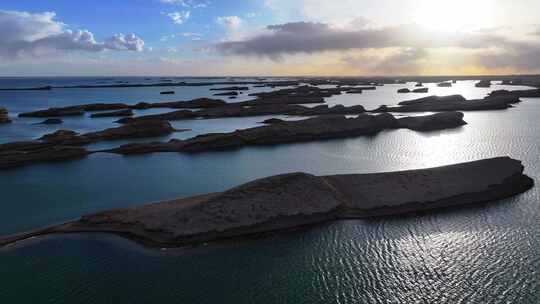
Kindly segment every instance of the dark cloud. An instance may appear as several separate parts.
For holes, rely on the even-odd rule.
[[[286,55],[303,53],[308,54],[327,51],[398,49],[397,53],[383,58],[376,56],[366,61],[366,58],[344,57],[343,62],[353,66],[361,64],[370,68],[382,71],[389,71],[412,70],[421,65],[421,60],[428,57],[427,50],[431,48],[459,48],[468,52],[458,52],[456,56],[474,56],[479,64],[488,68],[512,68],[524,71],[537,71],[540,67],[540,39],[518,40],[510,39],[500,34],[501,27],[465,33],[450,33],[432,30],[416,25],[405,25],[380,28],[362,28],[355,30],[334,28],[326,23],[298,22],[267,26],[265,33],[240,41],[231,41],[221,42],[216,45],[217,50],[225,54],[236,55],[250,55],[268,57],[272,59],[279,59]]]
[[[144,47],[144,41],[138,37],[132,34],[128,35],[118,34],[109,38],[102,42],[97,42],[91,32],[84,30],[78,30],[74,31],[66,29],[64,24],[55,20],[55,14],[50,12],[32,14],[24,12],[8,11],[0,11],[0,57],[13,58],[18,58],[26,56],[38,56],[60,51],[78,51],[97,52],[105,50],[117,50],[142,51]]]
[[[531,42],[522,42],[507,46],[507,48],[501,51],[487,52],[481,55],[479,59],[482,65],[489,68],[515,68],[526,71],[536,70],[540,69],[540,44]]]
[[[468,34],[446,33],[429,30],[417,25],[405,25],[375,29],[365,28],[358,30],[347,30],[334,28],[324,23],[299,22],[268,26],[266,33],[241,41],[230,41],[217,44],[217,49],[227,54],[254,55],[277,57],[287,54],[357,49],[396,47],[414,48],[447,47],[457,46],[467,48],[482,48],[504,43],[507,39],[491,34]]]

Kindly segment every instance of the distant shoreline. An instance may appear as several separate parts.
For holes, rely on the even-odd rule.
[[[331,80],[355,80],[365,83],[400,84],[407,82],[438,83],[448,81],[470,81],[474,80],[495,81],[514,81],[519,80],[514,85],[519,85],[535,87],[540,87],[540,75],[494,75],[472,76],[463,75],[461,76],[252,76],[239,76],[209,77],[147,76],[149,80],[157,79],[162,81],[154,83],[128,83],[122,82],[118,83],[114,82],[106,84],[86,84],[67,86],[56,86],[48,85],[33,87],[22,87],[0,88],[0,91],[33,91],[59,89],[88,89],[111,88],[161,87],[202,86],[227,85],[267,85],[272,86],[272,84],[282,85],[290,81],[304,82],[328,80],[330,84]],[[101,76],[51,76],[47,77],[15,77],[11,79],[54,78],[88,78],[96,80],[103,80],[114,81],[118,78],[131,78],[136,79],[145,78],[145,76],[119,76],[115,77]],[[193,82],[187,82],[183,81],[177,82],[172,81],[176,79],[223,79],[233,79],[229,81]],[[259,79],[255,81],[233,81],[236,79],[250,79],[252,78]],[[8,79],[11,77],[0,77],[0,79],[4,78]]]

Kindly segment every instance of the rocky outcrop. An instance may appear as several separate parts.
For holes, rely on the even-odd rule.
[[[0,168],[6,168],[17,167],[30,164],[44,162],[64,161],[67,160],[85,157],[89,153],[85,148],[81,147],[46,145],[48,144],[43,145],[39,143],[27,143],[26,150],[2,150],[0,147]],[[30,149],[33,145],[36,149]]]
[[[238,92],[234,91],[230,92],[226,92],[213,94],[215,95],[213,96],[237,96],[239,95]]]
[[[156,108],[189,109],[203,109],[222,108],[230,106],[237,109],[242,106],[283,105],[310,104],[325,103],[324,98],[340,94],[344,92],[354,93],[374,89],[376,87],[342,87],[330,89],[321,89],[317,87],[309,86],[298,86],[300,87],[283,89],[270,92],[255,93],[249,95],[257,98],[249,101],[230,104],[222,100],[202,98],[186,101],[148,103],[142,102],[132,105],[121,103],[98,103],[78,105],[59,108],[52,108],[19,114],[20,117],[54,117],[84,115],[85,112],[127,110],[140,110]],[[243,90],[245,87],[228,87],[224,88],[211,89],[216,91],[228,89],[224,92],[215,94],[222,96],[229,96],[233,97],[238,95],[237,90]],[[91,117],[107,117],[108,114],[94,113]],[[127,111],[117,113],[128,113]]]
[[[422,104],[431,103],[451,103],[464,102],[467,100],[461,95],[450,95],[446,96],[430,96],[422,98],[400,102],[398,105],[405,106]]]
[[[53,87],[51,86],[42,86],[40,87],[29,87],[23,88],[19,87],[13,88],[0,88],[0,91],[48,91],[53,89]]]
[[[463,120],[464,114],[460,112],[446,112],[442,113],[438,113],[433,115],[416,117],[406,117],[398,119],[400,129],[401,128],[405,128],[418,131],[429,131],[446,129],[450,128],[454,128],[461,125],[466,125],[466,122]]]
[[[284,174],[256,180],[223,192],[102,212],[84,216],[77,220],[40,230],[0,238],[0,247],[29,238],[54,233],[95,232],[117,233],[154,247],[172,247],[205,242],[215,240],[296,228],[300,226],[334,220],[423,212],[434,209],[454,207],[462,205],[475,205],[510,197],[526,191],[533,186],[534,181],[524,174],[521,162],[507,157],[502,157],[434,168],[384,173],[319,176],[303,173]]]
[[[10,123],[12,121],[9,118],[8,111],[4,108],[0,107],[0,124],[6,123]]]
[[[16,142],[0,144],[0,168],[21,166],[33,163],[56,161],[87,156],[90,152],[80,146],[100,141],[123,139],[151,137],[164,135],[183,130],[176,130],[167,121],[143,121],[125,125],[120,127],[107,129],[101,131],[82,134],[69,130],[59,130],[53,133],[47,134],[36,140],[30,141]]]
[[[299,142],[358,136],[375,134],[383,130],[397,126],[397,120],[391,115],[384,114],[382,115],[361,115],[356,118],[352,118],[348,119],[343,116],[327,116],[319,117],[298,121],[289,121],[277,124],[240,130],[231,133],[213,134],[199,136],[186,140],[181,143],[179,151],[190,152],[201,152],[205,151],[238,148],[245,146],[260,145],[271,145],[283,143]],[[173,148],[178,149],[178,147],[175,143]]]
[[[191,109],[201,109],[217,107],[227,105],[226,101],[215,99],[203,98],[199,98],[188,101],[164,102],[148,103],[142,102],[132,105],[121,103],[98,103],[78,105],[59,108],[51,108],[32,112],[22,113],[18,115],[21,117],[56,117],[67,116],[84,115],[85,112],[122,110],[139,110],[155,108]]]
[[[46,134],[39,138],[38,141],[42,142],[46,144],[61,145],[70,146],[85,145],[93,142],[91,139],[81,135],[75,131],[69,130],[58,130],[52,133]]]
[[[230,133],[222,133],[201,135],[187,140],[174,140],[164,143],[128,144],[109,151],[114,153],[125,154],[137,154],[157,152],[200,152],[216,150],[241,148],[245,146],[264,145],[271,145],[287,143],[300,142],[371,135],[387,129],[406,128],[424,131],[459,127],[465,124],[462,113],[449,113],[445,115],[437,114],[429,116],[403,118],[397,119],[390,114],[372,115],[362,114],[355,118],[348,118],[344,116],[334,115],[323,116],[297,121],[282,121],[264,126],[235,131]]]
[[[185,131],[187,130],[178,130],[172,127],[172,126],[168,121],[155,120],[138,122],[127,124],[119,127],[106,129],[102,131],[87,133],[80,135],[93,141],[114,140],[119,139],[140,138],[160,136],[169,134],[174,132]]]
[[[294,105],[282,104],[267,104],[269,105],[246,106],[236,106],[236,105],[203,110],[193,113],[199,118],[211,119],[215,118],[238,117],[242,117],[257,116],[266,115],[285,114],[291,111],[305,109],[306,107]]]
[[[149,115],[142,116],[131,118],[133,117],[128,117],[117,120],[116,122],[124,124],[127,123],[131,123],[141,121],[156,120],[177,121],[175,120],[193,119],[198,117],[194,111],[186,110],[179,110],[175,111],[166,113]]]
[[[63,122],[63,120],[58,118],[51,118],[47,119],[37,124],[44,124],[48,125],[55,124],[62,124]]]
[[[276,99],[274,98],[282,99],[286,97],[290,99],[305,98],[324,98],[329,97],[340,94],[344,91],[350,90],[347,88],[338,88],[322,89],[318,87],[314,86],[309,86],[300,86],[292,89],[288,88],[269,92],[264,92],[249,94],[249,96],[255,96],[261,99]]]
[[[223,106],[228,104],[220,99],[198,98],[192,100],[186,101],[164,102],[147,103],[143,102],[128,106],[129,109],[138,110],[157,108],[185,109],[202,109],[218,107]]]
[[[361,94],[366,90],[376,90],[376,87],[374,86],[360,86],[362,87],[356,86],[352,87],[342,86],[338,86],[338,88],[341,92],[345,92],[347,94]]]
[[[174,129],[169,122],[161,120],[147,120],[127,124],[119,127],[106,129],[101,131],[79,134],[73,131],[67,130],[60,130],[53,133],[42,136],[39,140],[49,143],[53,143],[57,145],[82,145],[100,141],[123,139],[151,137],[166,135],[179,130]]]
[[[237,104],[231,104],[227,106],[201,110],[197,111],[182,110],[159,114],[141,116],[132,118],[124,118],[117,121],[119,123],[130,123],[135,121],[152,120],[166,120],[170,121],[190,119],[210,119],[234,117],[246,117],[268,115],[285,115],[308,116],[339,114],[346,115],[353,115],[365,112],[364,106],[356,106],[346,107],[342,105],[337,105],[333,107],[326,105],[317,106],[312,108],[298,105],[280,104],[258,104],[254,106],[247,103],[239,103]]]
[[[510,108],[514,104],[520,102],[519,98],[512,96],[504,96],[492,97],[476,100],[466,100],[462,95],[440,96],[432,96],[408,101],[400,102],[398,107],[394,107],[382,106],[372,112],[378,113],[383,112],[426,112],[431,111],[435,112],[444,111],[467,111],[490,110],[497,110]]]
[[[475,87],[480,88],[490,88],[491,86],[491,81],[489,80],[483,80],[479,81],[479,82],[475,84]]]
[[[287,105],[308,104],[321,104],[326,102],[322,96],[296,96],[292,97],[284,96],[266,96],[264,97],[260,97],[256,99],[234,104],[229,105],[236,106],[250,106],[267,105],[278,104],[284,105],[289,104]]]
[[[267,119],[259,123],[266,124],[273,124],[285,122],[286,121],[281,119],[275,118],[270,118],[272,119]]]
[[[489,95],[489,97],[503,97],[524,98],[540,98],[540,89],[532,89],[528,90],[515,90],[511,91],[505,90],[500,90],[492,91]]]
[[[94,113],[90,115],[91,118],[95,118],[112,117],[130,117],[134,115],[133,111],[130,109],[127,109],[123,110],[108,112]]]
[[[427,88],[419,88],[411,90],[407,88],[400,89],[396,92],[401,93],[427,93],[429,90],[429,88],[425,87]]]
[[[452,83],[457,83],[455,82],[441,82],[443,83],[438,83],[437,86],[440,87],[452,87]]]
[[[210,91],[245,91],[249,90],[249,87],[243,86],[233,86],[231,87],[227,87],[215,88],[211,88]]]
[[[354,115],[363,113],[367,112],[363,106],[359,105],[347,107],[342,105],[337,105],[330,107],[327,105],[320,105],[311,108],[307,107],[302,107],[298,106],[298,107],[292,109],[286,113],[288,115],[305,116],[334,115]]]
[[[44,110],[34,111],[36,112],[21,113],[17,116],[22,117],[39,117],[43,118],[50,117],[75,116],[80,116],[84,115],[84,111],[75,107],[68,107],[64,108],[51,108]]]

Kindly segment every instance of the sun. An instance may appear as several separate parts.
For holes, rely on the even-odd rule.
[[[413,9],[414,21],[417,24],[431,29],[445,31],[465,31],[491,26],[491,4],[489,0],[455,0],[451,1],[431,0],[423,1],[418,1],[418,5]]]

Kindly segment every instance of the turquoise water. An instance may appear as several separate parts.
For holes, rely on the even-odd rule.
[[[118,237],[98,234],[44,237],[0,250],[0,303],[206,303],[537,303],[540,296],[540,240],[538,190],[534,188],[525,194],[485,206],[418,216],[406,216],[369,220],[343,221],[292,233],[253,240],[166,251],[150,250]],[[376,172],[435,166],[507,154],[523,161],[530,176],[539,181],[540,129],[540,99],[526,99],[511,110],[466,113],[465,119],[469,124],[458,129],[426,133],[403,130],[389,131],[370,137],[247,149],[190,155],[172,153],[125,157],[98,153],[86,159],[54,164],[44,164],[0,172],[1,211],[0,216],[0,234],[14,233],[77,217],[90,212],[148,202],[222,190],[259,177],[288,172],[301,171],[317,174]],[[209,95],[208,88],[176,88],[176,97],[162,97],[150,89],[92,89],[77,93],[55,89],[44,95],[38,92],[0,92],[0,104],[14,113],[50,106],[102,101],[130,102],[186,99]],[[16,119],[13,125],[0,126],[0,141],[34,138],[58,128],[96,130],[115,125],[110,120],[96,121],[86,118],[78,118],[64,125],[51,127],[31,125],[33,119]],[[419,96],[395,94],[400,85],[383,87],[358,95],[343,95],[330,98],[329,103],[361,104],[369,108]],[[264,118],[252,118],[175,122],[176,127],[189,126],[194,131],[171,135],[180,138],[208,132],[226,131],[253,126]],[[443,92],[462,94],[469,98],[482,98],[489,90],[473,88],[474,82],[459,82],[457,86]],[[114,147],[120,142],[99,144]]]

